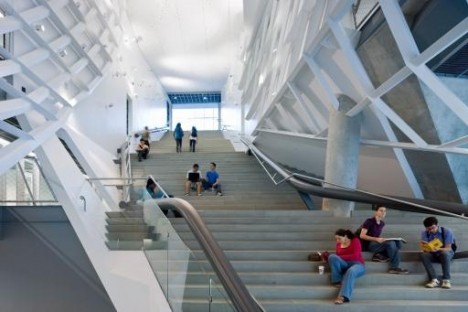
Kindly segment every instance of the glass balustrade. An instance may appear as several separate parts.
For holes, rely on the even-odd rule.
[[[148,199],[143,203],[144,218],[147,225],[154,226],[158,236],[158,240],[144,239],[143,246],[145,254],[173,311],[186,311],[196,305],[200,310],[209,311],[230,312],[235,310],[221,284],[218,280],[211,265],[202,252],[194,236],[187,226],[187,230],[178,234],[155,200]],[[184,219],[176,219],[179,221],[184,223]]]

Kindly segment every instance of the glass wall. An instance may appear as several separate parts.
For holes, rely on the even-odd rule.
[[[182,128],[186,131],[190,130],[193,125],[199,130],[219,130],[219,104],[217,103],[215,104],[209,104],[208,108],[205,103],[202,108],[200,105],[183,105],[179,104],[175,105],[172,105],[172,118],[174,127],[179,121],[182,125]]]

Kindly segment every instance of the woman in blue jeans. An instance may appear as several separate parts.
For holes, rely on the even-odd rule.
[[[340,229],[335,232],[336,246],[336,254],[330,255],[328,261],[331,271],[331,284],[340,289],[339,293],[334,303],[337,304],[342,304],[350,301],[354,285],[356,278],[363,276],[365,272],[365,263],[361,251],[361,244],[359,239],[350,230]]]

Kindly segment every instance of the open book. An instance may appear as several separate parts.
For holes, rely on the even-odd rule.
[[[385,238],[385,242],[386,241],[394,240],[401,241],[404,243],[408,243],[407,242],[404,238],[400,237],[394,237],[392,238]]]
[[[426,252],[430,252],[438,250],[438,249],[443,247],[443,244],[441,240],[437,238],[434,238],[432,241],[428,242],[426,242],[422,241],[420,245],[421,249]]]

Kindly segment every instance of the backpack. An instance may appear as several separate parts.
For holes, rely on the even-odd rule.
[[[455,236],[453,239],[453,243],[451,245],[453,252],[455,253],[457,249],[456,241],[455,240]],[[441,227],[442,239],[444,242],[445,245],[445,236],[444,227]]]

